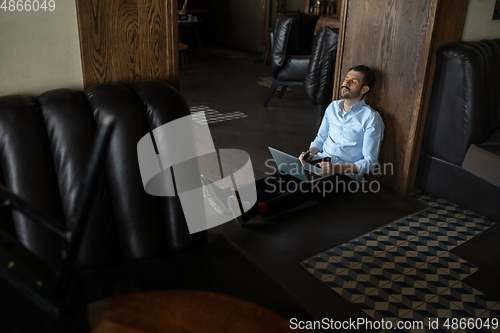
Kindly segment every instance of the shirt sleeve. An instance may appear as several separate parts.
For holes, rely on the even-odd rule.
[[[332,111],[333,107],[332,103],[331,103],[326,110],[317,134],[316,138],[311,142],[310,147],[314,147],[318,149],[321,153],[323,150],[323,146],[325,141],[328,137],[329,129],[329,125],[328,114]]]
[[[365,174],[373,170],[378,162],[378,158],[380,149],[381,142],[383,138],[384,125],[382,120],[380,116],[377,112],[374,112],[368,123],[364,134],[363,141],[363,146],[362,150],[363,158],[360,160],[354,163],[359,169],[360,174]]]

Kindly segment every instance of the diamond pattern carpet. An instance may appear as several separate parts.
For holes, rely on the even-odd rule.
[[[427,332],[429,319],[438,318],[441,322],[445,318],[500,318],[500,303],[496,300],[462,282],[464,278],[477,271],[477,267],[453,254],[449,251],[498,223],[436,197],[415,193],[415,198],[429,205],[428,209],[389,224],[310,258],[301,263],[303,267],[330,288],[355,305],[373,319],[391,321],[396,326],[398,321],[413,320],[424,321]],[[500,329],[482,329],[487,332],[500,332]],[[440,324],[437,331],[447,332]]]

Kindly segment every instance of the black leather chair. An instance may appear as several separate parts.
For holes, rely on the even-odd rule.
[[[275,24],[273,36],[273,45],[271,59],[271,65],[273,76],[273,82],[264,102],[264,106],[266,106],[277,88],[283,86],[278,98],[281,98],[289,85],[302,85],[308,68],[315,28],[319,15],[312,15],[296,12],[293,13],[279,13]]]
[[[461,206],[496,220],[500,220],[500,187],[481,175],[480,169],[491,162],[500,161],[500,86],[500,39],[477,42],[465,42],[448,44],[437,50],[436,70],[426,122],[416,181],[417,188],[449,200]],[[475,154],[482,150],[486,152],[483,156],[488,156],[487,160],[477,161],[477,155],[471,156],[471,151]],[[498,174],[500,170],[490,170]],[[496,156],[493,148],[497,147]],[[467,159],[470,163],[464,163]]]
[[[304,80],[304,88],[312,104],[317,105],[320,111],[324,112],[332,100],[333,90],[333,86],[338,40],[338,29],[331,29],[328,27],[323,27],[316,35],[313,43],[313,47],[309,64],[306,76]]]

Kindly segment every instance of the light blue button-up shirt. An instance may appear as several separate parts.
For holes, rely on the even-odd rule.
[[[315,147],[320,151],[314,158],[331,157],[333,164],[354,164],[359,168],[360,174],[350,174],[349,176],[357,181],[361,180],[363,175],[373,170],[378,162],[379,151],[381,142],[383,138],[384,124],[378,112],[373,109],[365,103],[364,99],[352,106],[352,109],[344,115],[343,108],[344,100],[333,101],[327,108],[316,138],[311,143],[310,147]]]

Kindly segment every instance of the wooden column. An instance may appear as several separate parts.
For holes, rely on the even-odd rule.
[[[344,0],[341,18],[341,26],[345,31],[340,34],[334,90],[334,99],[339,98],[339,88],[350,67],[361,64],[367,65],[375,70],[377,81],[373,90],[366,97],[367,103],[380,112],[386,126],[379,160],[380,164],[393,163],[393,173],[371,177],[378,180],[384,185],[394,189],[404,196],[412,189],[417,165],[423,126],[428,104],[434,72],[435,51],[443,44],[461,40],[469,0],[370,0],[360,1]]]
[[[166,81],[178,88],[179,78],[177,7],[177,0],[76,0],[84,83],[85,87],[96,84],[108,82],[128,84],[137,81],[149,79],[157,79]]]

